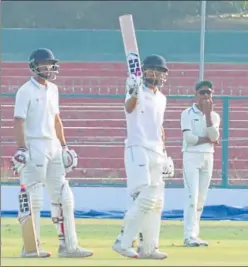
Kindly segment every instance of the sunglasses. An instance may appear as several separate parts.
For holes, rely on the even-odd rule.
[[[202,95],[208,94],[208,95],[212,94],[212,91],[210,90],[202,90],[198,92],[201,96]]]

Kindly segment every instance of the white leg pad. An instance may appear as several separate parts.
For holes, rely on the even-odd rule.
[[[61,196],[60,203],[52,203],[51,210],[52,215],[52,219],[53,221],[56,225],[57,232],[60,240],[60,244],[66,246],[68,252],[72,252],[76,250],[77,248],[78,243],[75,224],[74,213],[74,198],[70,187],[69,186],[67,181],[66,181],[63,186],[61,190]]]
[[[156,204],[156,197],[158,189],[157,186],[147,186],[142,189],[140,193],[134,202],[133,206],[128,210],[125,216],[124,221],[124,231],[122,239],[122,248],[125,249],[132,247],[132,243],[135,238],[142,228],[143,221],[144,221],[148,213],[152,210],[153,210]]]
[[[39,243],[40,237],[40,212],[42,208],[43,204],[43,184],[41,183],[36,183],[32,185],[26,187],[27,192],[29,193],[31,205],[32,207],[32,212],[35,228],[37,238],[37,242]]]
[[[142,246],[142,253],[144,256],[149,255],[157,248],[159,247],[159,240],[161,224],[161,215],[163,207],[163,200],[159,199],[161,200],[157,200],[156,204],[153,210],[150,211],[145,220],[143,224],[142,234],[143,238]]]

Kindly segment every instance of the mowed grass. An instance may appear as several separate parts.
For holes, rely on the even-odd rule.
[[[112,251],[111,247],[120,229],[122,223],[120,220],[90,219],[76,219],[79,242],[81,246],[94,250],[94,256],[86,259],[61,259],[57,257],[57,249],[58,243],[55,228],[50,219],[42,219],[42,228],[41,232],[43,248],[52,252],[52,257],[44,259],[26,259],[20,258],[20,252],[22,245],[22,241],[20,237],[20,227],[16,219],[10,219],[2,218],[1,223],[1,240],[2,250],[1,252],[2,262],[1,266],[205,266],[248,266],[248,222],[218,221],[209,222],[204,220],[201,224],[201,237],[209,241],[209,247],[187,248],[183,248],[183,226],[182,222],[176,221],[163,221],[161,232],[161,236],[160,249],[167,252],[170,258],[160,261],[135,259],[127,259]]]

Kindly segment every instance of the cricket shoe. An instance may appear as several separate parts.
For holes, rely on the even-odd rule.
[[[112,248],[114,251],[122,255],[123,256],[131,258],[139,258],[139,254],[137,253],[133,247],[132,248],[124,249],[121,247],[121,243],[120,240],[117,239],[113,245]]]
[[[73,251],[69,252],[66,248],[67,247],[61,246],[60,245],[58,251],[58,255],[59,257],[74,258],[80,258],[89,257],[93,255],[93,251],[84,249],[79,247],[77,248]]]
[[[200,245],[199,241],[197,240],[199,239],[193,238],[188,238],[184,239],[184,246],[187,247],[199,247]]]
[[[22,249],[21,257],[26,258],[46,258],[51,256],[51,253],[43,250],[40,248],[38,249],[38,253],[36,252],[31,252],[33,253],[27,252],[25,252],[24,246]]]
[[[162,260],[167,258],[168,256],[168,254],[167,253],[161,252],[156,248],[152,253],[148,254],[144,254],[142,250],[142,247],[138,247],[137,251],[139,255],[139,258],[142,259],[153,259]]]
[[[208,242],[199,238],[196,238],[196,239],[200,245],[201,246],[207,247],[209,245]]]

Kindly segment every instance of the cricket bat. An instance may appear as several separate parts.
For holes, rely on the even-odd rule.
[[[141,62],[137,43],[134,25],[133,20],[133,18],[131,14],[126,14],[128,15],[123,15],[119,17],[120,28],[121,30],[124,47],[126,58],[127,65],[128,69],[128,73],[140,77],[142,77],[142,73]],[[142,85],[139,89],[140,100],[140,104],[141,104],[142,92]]]
[[[37,239],[32,213],[32,208],[30,200],[30,196],[26,190],[24,185],[21,185],[21,190],[19,194],[19,212],[18,219],[21,225],[21,229],[24,246],[25,252],[28,253],[36,253],[38,257],[39,256],[39,252],[38,248]]]

